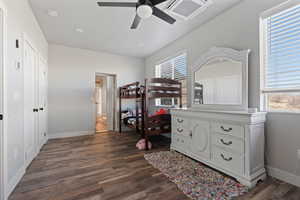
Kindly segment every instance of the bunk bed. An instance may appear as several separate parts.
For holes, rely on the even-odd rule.
[[[143,112],[143,98],[144,98],[143,91],[143,87],[142,85],[141,87],[139,82],[133,82],[135,83],[128,84],[120,87],[119,90],[119,132],[122,133],[122,121],[127,127],[136,129],[137,133],[141,131],[140,122],[144,121],[142,119],[143,115],[139,114],[140,107],[142,110],[141,112]],[[126,117],[123,117],[122,102],[123,99],[131,99],[135,100],[136,108],[135,113],[131,113],[131,115]],[[133,119],[134,119],[135,123],[127,123]]]
[[[119,101],[120,118],[119,129],[122,133],[122,123],[126,125],[130,128],[134,128],[137,132],[141,134],[142,138],[146,140],[146,150],[148,150],[148,145],[149,137],[162,134],[169,133],[171,132],[171,115],[168,113],[164,114],[152,115],[151,116],[149,110],[151,101],[158,98],[178,98],[179,106],[181,109],[182,105],[182,86],[180,82],[171,79],[161,78],[154,78],[145,80],[145,85],[143,86],[138,82],[132,83],[119,88],[120,103]],[[136,109],[134,115],[124,118],[122,116],[122,99],[135,99],[136,103]],[[128,123],[129,119],[133,121],[133,123]],[[141,113],[138,111],[141,110]]]
[[[145,81],[144,92],[145,97],[144,98],[144,110],[143,114],[144,114],[143,120],[144,124],[143,134],[145,138],[146,142],[146,150],[148,150],[148,142],[150,136],[158,135],[167,133],[171,133],[171,117],[170,113],[157,115],[149,115],[149,109],[150,101],[160,98],[175,98],[179,99],[179,107],[182,108],[182,86],[181,82],[175,80],[163,78],[153,78]]]

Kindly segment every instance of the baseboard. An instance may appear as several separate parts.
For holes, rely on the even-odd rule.
[[[12,179],[7,185],[7,188],[5,188],[5,192],[4,199],[6,200],[8,199],[10,195],[14,190],[25,174],[26,172],[26,165],[25,165],[21,167],[16,174]],[[42,146],[47,143],[48,139],[48,137],[45,137],[45,139],[43,143],[45,143]],[[35,157],[36,157],[39,152],[40,151],[37,151]]]
[[[88,135],[92,135],[96,132],[94,131],[81,131],[77,132],[68,132],[58,133],[52,134],[48,134],[48,138],[51,139],[65,138],[72,137],[83,136]]]
[[[16,187],[21,180],[22,178],[25,174],[26,170],[25,166],[24,166],[20,168],[16,174],[8,184],[6,189],[5,187],[5,199],[8,199],[9,195],[13,192]]]
[[[271,167],[267,167],[268,175],[283,181],[299,187],[300,187],[300,176],[298,176],[294,174],[275,168]]]

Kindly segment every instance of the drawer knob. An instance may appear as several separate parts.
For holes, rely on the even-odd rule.
[[[177,128],[177,131],[180,133],[184,132],[183,131],[183,129]]]
[[[224,154],[221,154],[222,159],[229,162],[230,161],[233,159],[232,157],[228,158],[225,157]]]
[[[226,132],[229,132],[233,130],[234,129],[230,128],[227,129],[222,126],[221,125],[221,129]]]
[[[190,131],[189,135],[192,139],[193,135],[193,133],[194,132]]]
[[[233,142],[232,141],[226,142],[222,139],[220,140],[223,144],[228,146],[233,144]]]
[[[183,123],[185,121],[182,119],[177,119],[178,124],[179,123]]]

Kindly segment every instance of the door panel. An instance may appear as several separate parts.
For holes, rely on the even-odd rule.
[[[3,11],[0,7],[0,114],[3,115],[4,109],[4,91],[3,93],[4,87],[4,62],[3,54],[4,56],[4,44],[3,46],[4,40],[3,34],[4,30],[4,15]],[[4,147],[4,131],[3,122],[1,118],[0,123],[0,199],[4,199],[4,173]]]
[[[107,102],[107,120],[108,130],[113,131],[114,129],[115,111],[115,77],[113,76],[107,76],[107,96],[106,94]]]
[[[191,147],[191,151],[195,154],[200,156],[203,157],[209,158],[210,156],[210,146],[209,127],[209,122],[205,121],[198,120],[194,120],[191,122],[192,134]]]
[[[26,40],[24,42],[24,132],[25,140],[24,138],[25,154],[25,158],[27,165],[34,159],[36,152],[36,138],[37,140],[35,133],[36,129],[35,112],[32,111],[35,107],[35,89],[36,85],[35,76],[36,58],[37,60],[36,54],[34,50]]]
[[[38,75],[39,73],[38,80],[39,80],[38,85],[38,103],[39,107],[38,120],[38,137],[39,147],[41,148],[44,144],[46,140],[47,135],[47,126],[46,122],[47,118],[46,112],[47,106],[46,108],[47,102],[47,66],[46,61],[44,61],[41,57],[39,60],[39,64]]]

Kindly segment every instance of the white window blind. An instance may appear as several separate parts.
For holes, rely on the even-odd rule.
[[[156,77],[161,78],[167,78],[177,80],[182,80],[186,79],[187,73],[187,69],[186,54],[182,54],[174,58],[168,60],[156,66]]]
[[[266,19],[266,50],[265,67],[266,65],[265,74],[265,89],[279,90],[286,89],[300,89],[300,5],[298,5],[282,12],[275,14],[271,16]]]
[[[176,80],[182,82],[183,102],[183,106],[187,104],[187,93],[186,95],[187,87],[187,62],[186,53],[184,53],[177,56],[175,57],[167,60],[162,63],[157,65],[155,71],[155,76],[159,78],[167,78]],[[163,99],[157,99],[156,101],[156,105],[159,106],[173,106],[177,104],[177,100],[170,98],[165,98]]]
[[[160,65],[160,78],[165,78],[172,79],[173,77],[173,61],[171,60],[172,61],[168,61]]]
[[[175,58],[174,59],[174,79],[179,81],[181,80],[185,80],[187,76],[187,67],[186,54],[184,54],[179,56]]]

